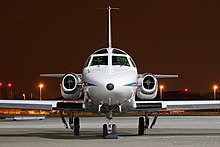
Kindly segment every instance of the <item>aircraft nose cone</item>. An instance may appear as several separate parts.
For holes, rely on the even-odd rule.
[[[110,83],[106,85],[106,88],[110,91],[112,91],[114,89],[114,85],[111,83]]]

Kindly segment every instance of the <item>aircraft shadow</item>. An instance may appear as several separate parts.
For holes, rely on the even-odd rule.
[[[25,137],[29,138],[32,137],[36,137],[48,139],[52,139],[76,140],[93,140],[102,139],[102,132],[98,131],[82,131],[80,132],[80,136],[74,136],[72,131],[60,130],[54,130],[34,129],[38,132],[30,133],[26,131],[21,131],[21,133],[15,132],[17,133],[9,132],[11,133],[1,134],[0,132],[0,137]],[[149,131],[147,130],[143,136],[138,136],[137,133],[137,132],[122,131],[118,131],[119,138],[121,137],[157,137],[176,136],[220,136],[220,130],[217,131],[208,129],[206,130],[203,129],[202,131],[198,130],[194,130],[190,132],[190,130],[189,129],[185,131],[181,130],[181,131],[176,130],[173,132],[172,133],[173,130],[172,129],[168,129],[168,131],[165,131],[165,129],[156,129],[156,131]],[[158,130],[162,130],[162,132],[157,132]]]

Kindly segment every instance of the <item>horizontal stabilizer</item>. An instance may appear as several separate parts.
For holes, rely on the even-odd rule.
[[[155,74],[153,75],[157,78],[178,78],[178,75],[165,75]]]
[[[40,77],[52,77],[57,78],[61,78],[66,74],[40,74]]]
[[[54,78],[62,78],[67,74],[40,74],[40,77],[48,77],[51,78],[49,77]],[[82,76],[82,74],[75,74],[81,78]]]

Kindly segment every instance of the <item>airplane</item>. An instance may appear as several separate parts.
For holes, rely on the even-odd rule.
[[[158,79],[165,78],[177,78],[179,75],[169,75],[146,73],[138,73],[136,65],[132,58],[124,51],[120,49],[112,47],[111,24],[111,10],[117,8],[107,7],[108,13],[108,47],[99,49],[89,56],[85,63],[82,74],[71,73],[59,74],[41,74],[40,77],[50,77],[61,78],[61,94],[65,101],[50,101],[42,100],[38,101],[34,100],[0,100],[0,108],[36,109],[37,110],[59,110],[62,121],[65,127],[70,128],[74,131],[74,135],[78,136],[80,133],[80,121],[79,117],[74,117],[74,112],[91,112],[97,114],[105,114],[107,122],[103,126],[103,139],[117,139],[118,137],[116,126],[117,125],[112,123],[114,113],[141,112],[145,112],[144,117],[140,117],[138,123],[138,135],[144,135],[144,131],[149,127],[151,128],[155,125],[157,118],[156,114],[150,126],[149,123],[149,118],[148,114],[152,112],[179,110],[191,110],[214,109],[220,109],[220,101],[156,101],[152,100],[156,97],[158,90]],[[63,116],[63,112],[68,112],[69,122],[69,126]],[[81,97],[83,97],[83,101],[76,101]]]

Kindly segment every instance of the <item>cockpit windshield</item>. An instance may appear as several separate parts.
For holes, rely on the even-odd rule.
[[[96,66],[104,65],[108,65],[108,56],[93,56],[93,58],[90,66],[93,66],[98,65]]]
[[[126,56],[112,56],[112,65],[114,66],[115,65],[126,66],[130,66],[130,65]]]

